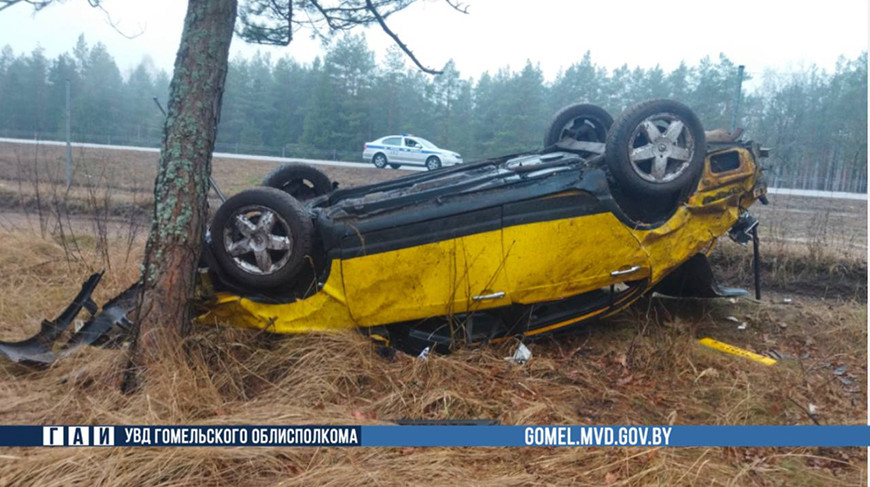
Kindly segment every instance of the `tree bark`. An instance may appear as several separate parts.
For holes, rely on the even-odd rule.
[[[178,353],[182,338],[189,328],[192,317],[191,301],[194,293],[196,270],[207,221],[209,181],[211,163],[227,70],[229,50],[237,11],[237,0],[189,0],[183,31],[171,82],[167,117],[164,124],[160,162],[155,183],[153,219],[142,268],[142,286],[135,321],[139,328],[130,354],[130,366],[124,379],[125,389],[138,386],[140,371],[162,359]]]

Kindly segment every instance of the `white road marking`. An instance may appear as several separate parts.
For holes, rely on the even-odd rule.
[[[784,188],[768,188],[768,193],[780,195],[789,195],[805,197],[816,197],[834,199],[867,200],[869,196],[865,193],[859,193],[839,192],[831,191],[811,190]]]

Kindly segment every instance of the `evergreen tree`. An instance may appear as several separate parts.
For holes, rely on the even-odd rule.
[[[691,65],[684,62],[669,72],[658,66],[647,68],[622,66],[610,71],[595,64],[589,51],[547,84],[539,67],[528,61],[518,73],[505,69],[481,75],[477,81],[463,78],[452,59],[440,75],[430,76],[408,66],[401,48],[391,46],[379,66],[362,36],[343,35],[328,44],[324,58],[304,65],[287,56],[274,61],[259,52],[249,59],[238,57],[229,62],[217,150],[309,157],[357,159],[363,143],[388,134],[413,133],[462,154],[465,160],[536,149],[540,144],[540,136],[553,114],[565,105],[580,102],[599,104],[616,116],[628,105],[649,98],[675,98],[692,106],[708,129],[729,127],[736,84],[736,65],[724,55]],[[154,95],[166,106],[170,77],[146,58],[123,78],[110,54],[101,43],[90,47],[82,34],[70,51],[47,61],[41,49],[17,56],[8,45],[0,51],[0,128],[5,136],[59,138],[64,136],[66,80],[70,80],[73,110],[73,139],[156,146],[164,120],[152,102]],[[867,182],[867,53],[852,59],[841,59],[830,74],[814,66],[792,73],[766,72],[755,90],[743,95],[738,122],[750,137],[774,148],[770,173],[772,184],[816,189],[865,191]]]

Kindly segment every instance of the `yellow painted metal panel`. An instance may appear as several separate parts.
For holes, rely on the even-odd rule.
[[[369,326],[482,309],[506,305],[509,301],[502,257],[501,230],[497,230],[428,244],[344,260],[342,264],[344,284],[351,313],[361,326]],[[471,297],[500,292],[507,293],[504,298],[475,302]]]
[[[503,254],[502,237],[502,230],[467,236],[457,239],[457,247],[454,274],[459,276],[459,284],[454,291],[455,309],[463,311],[476,311],[510,304],[510,292]],[[473,300],[475,296],[493,295],[500,292],[505,294],[500,298],[493,298],[477,301]]]
[[[709,215],[706,219],[702,215],[700,220],[685,207],[681,207],[663,226],[650,230],[631,230],[648,254],[652,270],[652,281],[657,282],[688,259],[707,248],[715,236],[710,230],[709,221],[720,215]]]
[[[614,282],[639,279],[649,276],[649,264],[646,254],[623,224],[611,212],[508,227],[503,230],[507,274],[513,302],[527,304],[564,298],[606,286]],[[633,266],[641,267],[635,272],[617,278],[611,277],[611,272]]]
[[[733,345],[718,341],[708,337],[698,340],[700,344],[705,346],[711,348],[733,355],[749,359],[768,366],[774,365],[778,362],[774,359],[760,355]]]
[[[301,333],[313,331],[328,331],[354,328],[357,324],[348,311],[342,285],[341,266],[337,259],[332,265],[329,278],[322,289],[315,294],[305,299],[283,304],[264,303],[251,300],[228,293],[218,293],[213,302],[209,303],[209,311],[198,319],[202,322],[215,322],[228,323],[238,326],[264,329],[277,333]]]

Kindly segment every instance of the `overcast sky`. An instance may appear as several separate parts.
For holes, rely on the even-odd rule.
[[[813,64],[832,70],[840,54],[852,58],[868,48],[868,0],[839,0],[831,2],[800,0],[661,0],[657,1],[631,0],[467,0],[469,15],[457,13],[440,0],[422,0],[390,18],[389,23],[427,66],[438,68],[452,57],[464,78],[507,66],[519,70],[528,59],[540,64],[548,80],[590,50],[595,63],[611,68],[627,65],[673,69],[682,59],[692,65],[706,55],[716,58],[721,51],[737,64],[745,64],[749,73],[760,73],[766,69],[788,72]],[[88,43],[104,42],[125,74],[148,54],[158,67],[171,71],[180,36],[186,3],[182,0],[103,0],[104,7],[119,30],[136,38],[126,39],[114,29],[102,11],[89,7],[85,0],[69,0],[34,14],[31,7],[24,3],[0,12],[0,45],[10,44],[17,54],[42,46],[50,58],[71,49],[80,33],[85,33]],[[287,54],[307,63],[322,52],[320,43],[301,34],[289,47],[279,48],[246,45],[238,39],[233,40],[232,54],[252,55],[258,49],[272,53],[273,59]],[[369,44],[380,58],[392,41],[377,28],[366,30]]]

